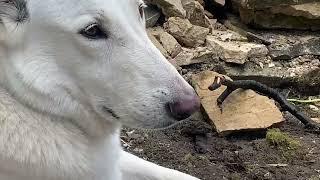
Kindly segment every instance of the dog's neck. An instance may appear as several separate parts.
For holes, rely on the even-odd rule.
[[[4,69],[5,65],[0,63],[0,138],[2,143],[0,143],[0,154],[1,158],[0,163],[7,165],[1,168],[3,172],[10,172],[14,169],[17,174],[23,174],[27,180],[29,176],[36,180],[38,176],[42,179],[69,179],[95,179],[92,173],[105,174],[111,177],[116,176],[119,174],[116,164],[107,164],[107,167],[101,167],[101,161],[116,162],[121,148],[119,139],[120,125],[108,124],[94,114],[87,110],[80,102],[78,106],[78,111],[70,112],[65,112],[65,117],[55,113],[55,110],[50,109],[56,102],[50,103],[50,96],[46,96],[33,90],[32,87],[28,87],[17,75],[13,69],[9,72]],[[25,168],[21,169],[21,164],[26,164]],[[72,115],[75,118],[67,118]]]
[[[35,111],[20,103],[4,89],[0,87],[0,138],[2,143],[0,143],[0,154],[1,158],[0,162],[7,165],[2,167],[2,173],[7,171],[10,172],[14,169],[19,174],[25,174],[27,180],[29,175],[30,177],[42,176],[38,179],[53,179],[46,176],[58,179],[71,179],[69,178],[80,179],[86,177],[86,179],[95,179],[91,177],[93,171],[99,170],[99,162],[103,160],[110,161],[110,158],[116,161],[116,153],[120,150],[119,139],[119,131],[113,133],[103,139],[93,138],[87,134],[72,122],[64,119]],[[110,165],[103,170],[111,174],[115,173],[116,165]],[[25,164],[27,168],[21,169],[21,164]]]
[[[26,83],[23,76],[11,65],[2,63],[5,62],[0,60],[0,88],[4,89],[18,102],[22,104],[27,108],[34,113],[41,113],[53,118],[60,119],[60,121],[69,121],[80,128],[84,132],[93,137],[103,138],[109,134],[112,134],[120,128],[120,124],[109,122],[94,112],[92,108],[83,102],[80,94],[73,94],[62,87],[46,87],[50,93],[46,92],[41,92],[31,84]]]

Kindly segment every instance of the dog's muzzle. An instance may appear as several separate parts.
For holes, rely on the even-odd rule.
[[[185,119],[189,117],[194,113],[199,110],[200,106],[200,100],[196,93],[193,91],[192,93],[186,94],[176,99],[171,103],[168,103],[168,106],[170,110],[171,115],[177,120],[181,120]]]

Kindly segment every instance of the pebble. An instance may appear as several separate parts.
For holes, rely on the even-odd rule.
[[[133,150],[133,151],[138,153],[142,153],[144,150],[140,148],[136,148],[134,149]]]
[[[310,105],[309,108],[314,111],[319,111],[319,108],[318,107],[314,105]]]
[[[320,123],[320,118],[311,118],[312,120],[318,123]]]
[[[188,72],[188,70],[186,69],[182,69],[182,71],[181,71],[183,75],[187,74]]]
[[[268,67],[271,68],[275,67],[275,64],[273,63],[269,63]]]
[[[261,67],[262,70],[264,68],[264,64],[261,62],[259,62],[259,66]]]

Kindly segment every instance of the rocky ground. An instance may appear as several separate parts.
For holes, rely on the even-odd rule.
[[[195,88],[202,100],[202,111],[188,120],[183,122],[172,128],[161,131],[150,131],[126,129],[122,133],[123,146],[129,151],[139,156],[158,164],[192,174],[204,180],[225,179],[320,179],[320,136],[306,131],[299,121],[286,112],[282,113],[273,101],[252,91],[237,91],[230,96],[223,105],[223,112],[215,105],[216,98],[221,94],[222,90],[211,92],[207,88],[218,73],[228,76],[233,79],[250,79],[259,81],[277,89],[289,99],[300,100],[310,100],[306,102],[294,102],[297,106],[315,121],[320,122],[320,102],[315,101],[320,98],[320,32],[320,2],[315,0],[179,0],[147,0],[149,7],[146,11],[149,37],[162,53]],[[273,129],[278,127],[280,131]]]
[[[193,125],[201,122],[202,118],[194,118],[174,128],[162,131],[155,131],[151,132],[140,130],[124,130],[122,139],[127,150],[149,161],[154,162],[163,166],[176,169],[193,175],[205,180],[215,180],[230,179],[234,180],[255,179],[307,180],[318,180],[320,177],[320,137],[311,133],[306,133],[301,125],[295,120],[288,116],[286,122],[280,128],[282,132],[286,132],[293,138],[299,141],[302,144],[292,152],[289,148],[280,148],[269,143],[265,137],[265,133],[263,132],[235,134],[227,137],[219,137],[216,132],[203,129],[202,125]],[[203,135],[204,131],[207,134]]]

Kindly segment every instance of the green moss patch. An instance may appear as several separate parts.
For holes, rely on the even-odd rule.
[[[291,137],[286,133],[280,131],[280,129],[271,129],[267,131],[266,139],[267,143],[272,146],[276,148],[281,151],[283,156],[288,160],[292,159],[292,158],[300,153],[302,148],[301,142],[295,139],[296,138]]]

